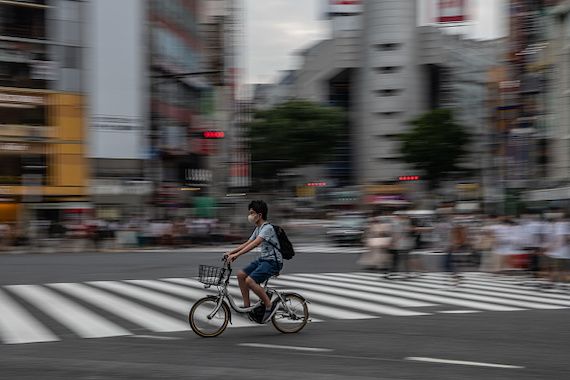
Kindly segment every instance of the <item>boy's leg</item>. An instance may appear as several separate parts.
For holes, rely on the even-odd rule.
[[[271,301],[263,288],[258,284],[251,277],[247,277],[245,281],[246,285],[261,299],[267,309],[271,308],[272,305]]]
[[[248,274],[243,271],[239,271],[237,275],[238,282],[241,293],[243,298],[244,306],[245,307],[250,307],[249,287],[246,283],[246,279],[248,278]]]

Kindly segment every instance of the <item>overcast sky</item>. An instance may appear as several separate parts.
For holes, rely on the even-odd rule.
[[[328,37],[329,33],[328,22],[322,18],[322,13],[327,0],[245,0],[246,11],[244,48],[245,56],[244,62],[246,73],[246,83],[268,83],[276,80],[279,70],[293,69],[297,67],[299,60],[293,53],[311,45],[316,41]],[[470,35],[476,38],[493,38],[504,34],[504,24],[501,20],[501,12],[504,7],[504,0],[470,0],[472,18],[476,20],[469,28]],[[425,2],[435,0],[419,0]]]

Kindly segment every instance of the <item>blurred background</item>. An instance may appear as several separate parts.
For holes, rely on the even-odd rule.
[[[44,240],[88,238],[94,230],[120,247],[231,241],[244,237],[248,200],[262,198],[270,204],[270,218],[289,225],[294,234],[327,237],[310,229],[327,227],[332,217],[347,228],[362,224],[365,217],[383,209],[434,209],[451,202],[463,213],[516,215],[526,210],[570,209],[570,79],[568,55],[570,1],[543,0],[305,1],[201,0],[32,0],[0,2],[0,246],[24,246]]]

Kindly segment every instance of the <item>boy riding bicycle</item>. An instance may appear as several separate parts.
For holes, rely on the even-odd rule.
[[[265,311],[262,323],[269,321],[274,313],[278,303],[271,301],[261,285],[272,276],[278,274],[281,270],[283,266],[283,258],[281,252],[278,238],[272,225],[267,222],[268,208],[266,203],[260,200],[250,202],[248,208],[249,212],[248,221],[256,227],[248,241],[245,242],[235,249],[225,254],[225,257],[230,263],[234,261],[240,256],[251,251],[256,247],[261,246],[261,252],[260,257],[252,262],[237,274],[238,281],[244,302],[244,307],[250,307],[250,303],[249,290],[251,289],[261,300],[265,306]]]

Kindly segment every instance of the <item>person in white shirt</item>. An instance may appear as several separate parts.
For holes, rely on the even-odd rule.
[[[554,221],[552,224],[549,242],[549,247],[546,253],[550,260],[550,277],[551,281],[562,281],[566,280],[570,269],[569,267],[570,259],[570,224],[566,218],[563,211],[559,210],[555,215]]]

